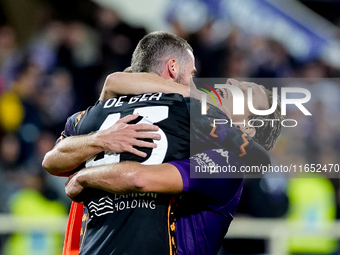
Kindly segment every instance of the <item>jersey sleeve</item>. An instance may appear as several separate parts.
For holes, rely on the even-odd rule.
[[[60,142],[63,139],[67,137],[76,135],[76,128],[81,118],[85,112],[86,111],[80,111],[82,112],[78,112],[69,117],[68,118],[64,129],[61,134],[61,136],[57,139],[56,144]]]
[[[183,192],[194,192],[199,193],[209,198],[211,202],[211,206],[215,205],[220,206],[225,205],[235,197],[243,182],[243,174],[240,170],[240,167],[244,165],[242,162],[234,153],[223,150],[219,149],[211,149],[195,155],[188,159],[168,162],[175,166],[181,174],[183,182]],[[210,160],[216,165],[228,167],[229,166],[236,166],[237,171],[233,172],[225,173],[221,176],[210,178],[190,178],[190,171],[194,171],[198,167],[202,167],[202,156]],[[228,155],[227,161],[225,155],[226,151]]]

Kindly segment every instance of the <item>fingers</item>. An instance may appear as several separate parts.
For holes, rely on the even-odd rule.
[[[80,187],[74,183],[67,182],[69,183],[65,184],[65,192],[68,197],[72,200],[77,202],[79,202],[74,199],[82,192],[83,188],[81,187]]]
[[[156,133],[148,132],[136,132],[134,136],[134,138],[146,139],[159,140],[161,139],[161,135]]]
[[[133,125],[134,129],[137,131],[158,131],[159,127],[155,125],[144,123],[139,123],[141,124],[137,124]]]
[[[102,130],[97,132],[97,142],[104,151],[111,151],[116,153],[129,152],[142,157],[146,157],[146,153],[136,150],[133,146],[149,148],[155,148],[157,147],[156,143],[139,140],[142,139],[161,140],[161,135],[155,132],[159,130],[158,126],[147,123],[131,124],[126,124],[135,119],[140,115],[134,114],[125,117],[120,120],[108,129]]]
[[[144,152],[138,150],[132,147],[127,151],[129,152],[136,155],[140,157],[144,157],[143,158],[147,156],[148,155]]]
[[[139,124],[131,124],[133,125],[130,125],[134,127],[136,131],[157,131],[159,129],[158,126],[150,124],[145,123],[141,123]],[[125,117],[117,121],[116,123],[124,123],[126,124],[131,121],[137,118],[140,115],[137,113],[134,114],[125,116]]]
[[[133,146],[141,147],[150,148],[156,148],[157,146],[157,144],[155,143],[138,140],[135,140],[133,144]]]
[[[146,153],[135,148],[133,146],[137,147],[150,148],[156,148],[157,146],[157,144],[152,142],[148,142],[136,139],[135,139],[132,144],[132,145],[127,148],[125,148],[125,151],[136,155],[142,157],[146,157],[147,155]],[[146,137],[150,137],[150,133],[145,133],[146,135]],[[159,140],[160,139],[160,135],[156,134],[153,134],[159,136]],[[153,139],[155,139],[154,137]]]
[[[115,123],[127,123],[137,118],[139,115],[140,114],[136,113],[134,114],[128,115],[122,118]]]

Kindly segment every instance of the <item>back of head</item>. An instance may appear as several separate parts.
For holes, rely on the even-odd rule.
[[[157,74],[161,73],[165,63],[168,59],[173,58],[182,66],[188,59],[187,49],[192,51],[192,47],[188,44],[186,40],[174,34],[166,32],[159,31],[150,33],[140,40],[133,54],[131,63],[131,67],[133,72],[152,72]]]

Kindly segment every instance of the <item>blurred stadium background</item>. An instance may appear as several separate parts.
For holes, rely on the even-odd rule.
[[[258,79],[273,86],[278,79],[286,86],[305,87],[311,91],[312,99],[307,108],[311,110],[313,117],[304,117],[295,108],[288,111],[288,117],[299,120],[299,125],[293,129],[286,129],[271,154],[274,164],[302,164],[307,163],[340,164],[340,99],[340,17],[340,1],[336,0],[161,0],[71,0],[0,0],[0,255],[40,255],[61,254],[62,235],[66,227],[66,218],[70,202],[64,194],[64,179],[49,176],[40,165],[45,153],[52,148],[68,116],[96,102],[105,77],[110,73],[123,70],[129,65],[132,52],[137,43],[146,33],[156,30],[171,31],[188,40],[194,49],[199,77],[224,77]],[[340,184],[339,179],[314,174],[313,178],[275,178],[265,175],[258,179],[247,179],[238,212],[223,246],[220,254],[339,254],[338,243],[340,236]]]

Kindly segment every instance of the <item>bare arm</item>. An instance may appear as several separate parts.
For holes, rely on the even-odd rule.
[[[177,93],[181,94],[186,97],[190,97],[190,87],[182,85],[173,81],[164,79],[156,74],[152,73],[135,73],[118,72],[111,74],[107,77],[99,99],[103,101],[108,99],[119,95],[132,94],[136,95],[146,93],[154,93],[158,92],[171,93]]]
[[[196,99],[201,100],[201,96],[205,93],[197,89],[194,84],[189,87],[163,78],[156,74],[152,73],[137,73],[117,72],[111,74],[107,77],[100,96],[99,100],[105,101],[110,98],[119,96],[120,95],[131,94],[136,95],[146,93],[154,93],[158,92],[171,93],[177,93],[181,94],[185,97],[191,97]],[[213,100],[209,97],[207,97],[207,103],[214,104]],[[217,106],[220,108],[220,105]]]
[[[58,143],[54,148],[45,155],[43,160],[42,165],[50,174],[58,176],[68,176],[73,173],[71,172],[75,169],[81,164],[95,155],[103,151],[103,148],[97,144],[96,138],[96,134],[94,133],[88,135],[74,136],[65,138]]]
[[[180,193],[183,189],[183,183],[181,175],[177,168],[174,165],[165,163],[160,165],[141,165],[140,163],[132,162],[123,162],[118,164],[101,166],[82,169],[69,178],[65,188],[66,193],[71,199],[76,200],[76,197],[87,187],[94,188],[117,194],[125,194],[133,192],[151,192],[171,194],[175,194]]]
[[[157,131],[159,127],[149,124],[139,124],[129,125],[128,122],[139,116],[135,114],[124,117],[111,127],[105,130],[101,130],[87,135],[68,137],[62,140],[50,151],[46,154],[43,160],[42,165],[50,174],[60,176],[69,176],[72,172],[76,168],[85,161],[91,158],[102,151],[110,151],[118,153],[125,152],[129,152],[142,157],[146,157],[147,154],[132,147],[135,146],[151,148],[155,148],[157,144],[136,139],[141,138],[160,139],[160,135],[158,134],[146,131]]]

